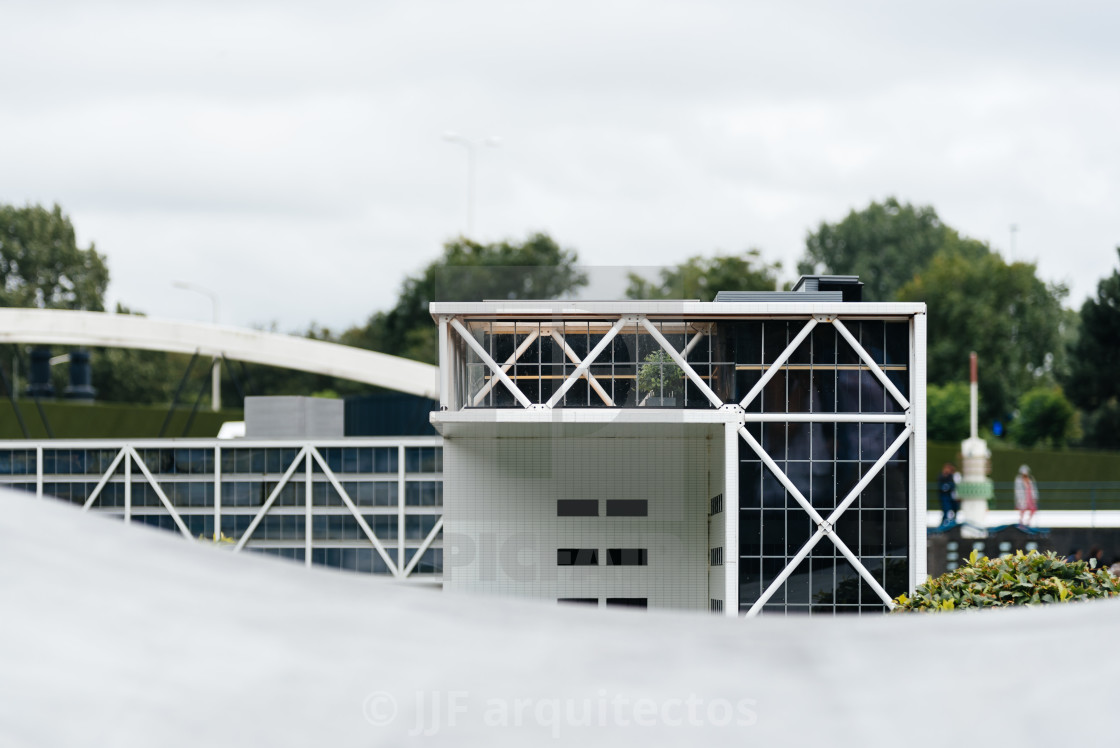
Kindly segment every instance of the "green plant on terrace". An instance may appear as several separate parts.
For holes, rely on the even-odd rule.
[[[683,371],[676,365],[668,354],[660,349],[645,356],[638,374],[638,383],[640,396],[644,397],[648,395],[656,398],[673,398],[681,396],[684,391]]]
[[[1067,562],[1052,552],[1041,554],[1035,551],[1025,554],[1020,551],[1015,554],[993,559],[981,557],[973,550],[967,564],[920,585],[912,598],[904,594],[895,599],[895,612],[926,611],[947,611],[960,609],[1073,602],[1120,595],[1119,580],[1104,569],[1083,561]]]

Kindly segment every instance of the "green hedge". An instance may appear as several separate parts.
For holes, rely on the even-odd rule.
[[[992,480],[996,482],[1008,482],[1013,480],[1021,464],[1028,464],[1037,480],[1049,482],[1064,481],[1120,481],[1120,453],[1073,450],[1056,450],[1005,448],[998,441],[989,439],[988,443],[992,451]],[[927,449],[927,481],[936,481],[942,465],[948,461],[960,468],[960,443],[929,442]]]
[[[160,406],[42,401],[42,409],[57,439],[95,438],[112,439],[157,438],[168,411],[168,406]],[[224,410],[217,413],[201,409],[196,414],[190,430],[185,436],[214,438],[223,422],[243,420],[241,410]],[[0,439],[23,439],[24,437],[10,401],[4,399],[0,404]],[[33,439],[47,439],[47,431],[33,400],[20,399],[18,405]],[[190,415],[190,408],[179,408],[174,413],[165,435],[169,437],[181,437]]]

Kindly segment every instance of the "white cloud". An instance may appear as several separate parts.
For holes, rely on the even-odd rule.
[[[948,224],[1006,251],[1011,223],[1019,224],[1016,257],[1037,260],[1044,278],[1071,282],[1075,305],[1115,266],[1120,233],[1120,159],[1114,146],[1120,56],[1108,34],[1120,12],[1106,4],[948,4],[917,10],[884,3],[752,6],[716,1],[696,3],[237,3],[20,5],[4,10],[5,27],[18,30],[0,50],[0,98],[0,201],[61,202],[83,238],[110,256],[113,297],[155,315],[208,318],[208,307],[190,294],[167,292],[173,279],[200,282],[221,294],[226,322],[302,329],[314,321],[342,328],[393,302],[401,280],[438,254],[441,242],[465,229],[465,153],[439,137],[448,128],[476,137],[501,135],[503,145],[479,152],[476,235],[489,240],[546,230],[592,265],[670,264],[692,254],[758,247],[792,271],[808,229],[889,195],[936,207]]]

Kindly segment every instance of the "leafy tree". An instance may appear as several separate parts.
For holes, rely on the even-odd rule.
[[[1084,433],[1081,446],[1109,449],[1120,449],[1120,405],[1113,399],[1094,410],[1082,415],[1082,428]]]
[[[1047,285],[1037,278],[1034,264],[1014,263],[1009,265],[992,252],[973,259],[957,252],[942,252],[898,292],[897,299],[928,303],[928,381],[939,386],[965,378],[970,350],[978,352],[981,374],[979,380],[981,418],[986,419],[1008,415],[1021,395],[1034,387],[1052,384],[1064,361],[1061,324],[1063,317],[1061,302],[1068,290],[1060,284]]]
[[[762,261],[758,249],[751,249],[738,256],[718,256],[707,258],[697,255],[673,267],[662,269],[659,274],[660,282],[653,282],[633,273],[629,274],[626,297],[632,299],[697,299],[711,302],[719,291],[771,291],[777,289],[777,274],[782,266],[777,262],[768,265]]]
[[[958,382],[951,382],[942,386],[929,385],[927,389],[927,430],[928,438],[933,441],[960,441],[968,437],[970,422],[970,402],[969,385]]]
[[[86,249],[78,248],[72,223],[57,204],[50,211],[36,204],[21,208],[0,203],[0,307],[52,308],[101,311],[109,275],[104,256],[98,254],[92,244]]]
[[[805,256],[797,268],[801,274],[824,273],[859,276],[864,285],[864,301],[892,301],[897,290],[928,265],[936,254],[947,251],[975,259],[987,254],[989,249],[981,242],[962,237],[953,229],[943,224],[933,208],[900,203],[896,198],[890,197],[882,203],[873,202],[864,210],[857,212],[853,210],[840,222],[833,224],[822,222],[816,231],[807,235]]]
[[[1024,447],[1031,447],[1042,442],[1056,448],[1064,446],[1076,435],[1076,422],[1074,409],[1058,387],[1041,387],[1030,390],[1019,399],[1019,414],[1011,426],[1011,436],[1014,441]]]
[[[1110,403],[1114,405],[1120,396],[1120,327],[1120,271],[1114,270],[1112,275],[1099,281],[1096,298],[1086,300],[1080,310],[1080,328],[1078,337],[1070,350],[1069,375],[1066,381],[1066,389],[1072,402],[1082,409],[1094,411]]]
[[[501,242],[484,245],[462,237],[445,244],[442,258],[426,266],[420,275],[405,278],[397,304],[388,311],[374,313],[364,326],[345,331],[340,340],[344,343],[434,364],[437,357],[436,330],[429,311],[429,303],[436,301],[479,301],[487,299],[553,299],[587,284],[587,277],[576,267],[577,253],[562,248],[546,234],[536,233],[521,243]]]

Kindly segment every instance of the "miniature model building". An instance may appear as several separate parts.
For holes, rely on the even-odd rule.
[[[715,301],[541,301],[443,302],[430,305],[440,334],[441,404],[431,421],[444,437],[444,586],[450,590],[504,594],[586,604],[707,610],[725,614],[879,612],[924,577],[925,439],[925,305],[861,302],[854,276],[803,277],[793,292],[721,293]]]

